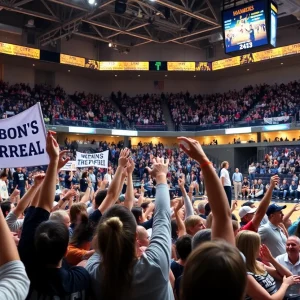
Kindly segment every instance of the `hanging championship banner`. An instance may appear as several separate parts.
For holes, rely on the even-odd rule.
[[[70,161],[61,169],[59,170],[64,171],[76,171],[77,167],[76,169],[76,161]]]
[[[85,167],[91,167],[104,168],[108,168],[108,156],[109,152],[108,150],[103,152],[97,153],[88,153],[90,154],[84,153],[76,152],[76,167],[80,168]]]
[[[49,162],[49,158],[46,149],[46,133],[40,103],[38,103],[25,111],[6,119],[0,120],[0,164],[1,168],[24,167],[47,165]]]

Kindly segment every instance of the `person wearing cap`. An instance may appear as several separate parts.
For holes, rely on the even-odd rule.
[[[269,205],[272,198],[272,191],[279,179],[280,178],[276,175],[270,178],[270,186],[266,193],[265,194],[258,208],[252,208],[248,206],[243,206],[239,211],[239,215],[241,219],[242,225],[239,231],[244,230],[248,230],[252,231],[257,232],[260,225],[265,215]]]
[[[253,208],[257,207],[255,206],[255,202],[252,200],[248,200],[250,201],[247,201],[241,205],[241,207],[248,206],[252,208]],[[260,226],[261,226],[267,223],[268,222],[268,218],[266,214],[265,215],[260,224]],[[241,227],[245,225],[246,224],[241,224],[244,222],[240,222],[240,225]],[[269,185],[268,183],[268,187],[269,189]]]
[[[266,213],[268,217],[269,221],[268,223],[260,227],[258,231],[259,235],[260,235],[262,244],[265,244],[270,250],[273,256],[276,257],[280,255],[285,253],[285,248],[287,237],[280,225],[283,221],[284,214],[283,216],[282,210],[286,208],[286,205],[280,206],[276,204],[271,204],[268,208]]]

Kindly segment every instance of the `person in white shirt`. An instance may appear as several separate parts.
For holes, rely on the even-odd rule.
[[[252,182],[255,178],[256,167],[255,166],[253,162],[249,167],[248,169],[249,175],[250,184],[252,184]]]
[[[296,236],[291,236],[287,239],[286,246],[286,253],[280,255],[276,257],[276,261],[286,268],[294,275],[300,276],[300,257],[299,253],[300,249],[300,239]],[[289,295],[300,295],[300,289],[299,285],[293,285],[288,288],[287,293]]]
[[[291,236],[287,239],[286,246],[286,253],[280,255],[276,257],[276,261],[278,262],[289,270],[294,274],[292,275],[300,275],[300,253],[299,255],[300,247],[300,239],[296,236]]]
[[[226,193],[230,208],[231,208],[231,202],[232,196],[231,183],[228,170],[229,166],[229,162],[228,161],[224,161],[223,163],[222,161],[221,167],[220,176],[222,184],[224,188],[225,192]]]
[[[4,172],[2,172],[0,178],[0,201],[4,201],[8,199],[9,198],[7,184],[7,174]]]
[[[110,185],[113,177],[112,175],[112,171],[111,167],[109,167],[107,172],[104,177],[104,181],[105,179],[108,183],[108,185]]]

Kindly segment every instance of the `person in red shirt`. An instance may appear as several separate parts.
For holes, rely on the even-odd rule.
[[[272,193],[275,186],[279,181],[279,179],[278,175],[276,175],[270,178],[270,186],[266,192],[258,208],[243,207],[239,210],[239,214],[242,222],[246,224],[241,227],[240,230],[248,230],[252,231],[257,232],[261,222],[263,219],[265,215],[269,205],[272,198]]]

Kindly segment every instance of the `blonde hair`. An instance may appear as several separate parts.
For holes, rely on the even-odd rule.
[[[252,231],[244,230],[240,231],[236,237],[236,245],[239,250],[243,253],[246,259],[246,265],[247,271],[251,272],[258,275],[261,275],[265,273],[265,270],[261,267],[257,261],[257,255],[260,248],[261,242],[259,234],[256,233]]]
[[[201,222],[201,217],[197,215],[191,215],[193,216],[189,216],[184,222],[186,228],[186,232],[189,234],[192,234],[192,231],[191,233],[190,228],[192,228],[197,225],[200,220]]]
[[[79,202],[80,203],[75,203],[71,206],[70,211],[70,215],[71,223],[75,223],[77,218],[78,213],[79,214],[88,216],[87,215],[87,207],[85,203]]]
[[[228,163],[229,165],[228,161],[223,161],[221,164],[221,169],[223,169]]]

